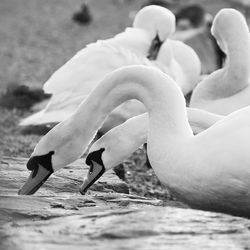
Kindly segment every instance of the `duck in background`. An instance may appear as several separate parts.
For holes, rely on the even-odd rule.
[[[238,11],[234,9],[223,9],[218,12],[214,19],[211,32],[216,39],[218,44],[226,55],[226,60],[223,68],[215,71],[206,77],[200,82],[194,90],[190,102],[190,107],[199,108],[222,115],[226,115],[234,111],[244,107],[250,105],[250,89],[249,82],[250,70],[249,72],[250,64],[250,43],[249,30],[244,16]]]
[[[32,194],[37,191],[44,182],[53,172],[79,158],[85,150],[105,118],[113,109],[128,99],[137,99],[146,105],[149,114],[148,141],[148,153],[151,164],[158,178],[170,191],[176,198],[193,208],[231,214],[241,216],[250,217],[250,158],[249,154],[250,140],[250,108],[244,108],[229,115],[217,122],[212,126],[198,135],[194,136],[187,118],[185,99],[180,89],[173,79],[156,68],[136,65],[121,68],[114,71],[103,79],[86,100],[70,118],[57,125],[46,135],[40,141],[36,146],[27,164],[28,169],[32,171],[29,178],[20,190],[18,194]],[[83,185],[87,188],[106,171],[101,159],[106,150],[102,149],[86,159],[86,163],[91,167],[91,182]],[[102,100],[102,105],[96,102],[97,98]]]
[[[91,14],[89,6],[87,2],[84,2],[81,6],[81,10],[80,10],[77,12],[73,14],[72,19],[72,20],[80,25],[85,25],[89,24],[92,20],[92,14]]]

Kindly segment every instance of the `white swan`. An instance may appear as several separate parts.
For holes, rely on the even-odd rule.
[[[134,20],[132,28],[128,28],[123,32],[110,39],[102,40],[90,44],[85,48],[81,50],[71,59],[53,74],[44,85],[43,89],[47,93],[52,94],[52,97],[46,108],[39,112],[24,119],[20,124],[21,126],[36,125],[50,123],[57,123],[65,119],[73,113],[81,102],[97,85],[105,75],[120,67],[128,65],[153,65],[147,57],[151,59],[156,59],[160,45],[175,31],[175,17],[172,12],[163,7],[155,6],[147,6],[138,12]],[[167,52],[164,56],[168,57]]]
[[[137,64],[149,65],[157,67],[171,76],[181,86],[184,96],[193,89],[198,82],[200,76],[201,66],[199,58],[192,48],[178,41],[167,40],[168,36],[174,32],[175,28],[175,17],[171,12],[164,8],[156,6],[150,6],[139,11],[135,18],[133,28],[128,28],[122,33],[111,39],[91,44],[79,52],[70,60],[52,75],[52,77],[45,83],[44,88],[45,92],[53,94],[52,98],[45,109],[28,117],[21,121],[20,126],[36,125],[50,123],[57,123],[65,119],[72,114],[81,102],[96,86],[101,79],[108,73],[121,66]],[[105,133],[111,128],[122,123],[131,117],[142,113],[146,111],[144,106],[137,101],[132,100],[125,103],[112,112],[101,128],[101,132]],[[157,59],[151,61],[146,58],[147,54],[152,60],[156,56],[158,47],[160,47]]]
[[[148,151],[149,160],[157,176],[177,198],[194,208],[223,212],[250,217],[250,156],[249,152],[250,144],[250,108],[245,108],[232,113],[198,135],[194,136],[188,122],[184,97],[180,89],[170,77],[156,69],[143,66],[128,66],[117,70],[105,77],[101,83],[79,107],[77,111],[68,119],[55,126],[48,134],[44,136],[36,146],[27,166],[32,172],[28,180],[20,190],[19,194],[33,194],[53,172],[79,158],[93,137],[107,115],[116,107],[128,99],[137,99],[146,105],[149,114]],[[89,186],[106,170],[100,158],[106,149],[102,149],[86,160],[87,164],[91,166],[93,177]],[[101,106],[97,100],[102,100]]]
[[[225,115],[250,104],[250,89],[249,82],[250,70],[249,72],[250,64],[250,43],[249,30],[245,19],[241,13],[233,9],[223,9],[215,16],[211,31],[216,39],[220,47],[227,56],[224,68],[218,70],[209,75],[201,82],[196,87],[193,92],[190,103],[190,107],[194,107],[203,109],[212,112]]]
[[[157,59],[154,63],[160,62],[164,66],[168,69],[161,70],[171,76],[180,87],[184,95],[186,95],[194,89],[200,79],[201,73],[201,63],[199,58],[195,51],[191,47],[180,41],[177,41],[169,39],[162,44]],[[167,58],[166,54],[170,54]]]
[[[142,145],[147,142],[148,126],[148,115],[149,114],[146,113],[133,117],[129,119],[125,122],[120,125],[115,127],[107,132],[103,136],[93,143],[89,150],[88,154],[92,154],[93,152],[98,151],[104,147],[105,151],[102,155],[102,160],[105,167],[106,171],[116,166],[121,163],[125,160]],[[197,134],[205,130],[210,127],[224,117],[220,115],[215,114],[199,109],[187,108],[187,113],[188,121],[191,127],[194,134]],[[84,191],[86,183],[80,188]]]
[[[196,53],[191,47],[180,41],[174,41],[168,38],[162,45],[159,51],[156,61],[152,61],[153,64],[173,78],[177,83],[180,87],[184,95],[186,95],[194,89],[197,84],[200,77],[201,67],[200,59]],[[111,113],[107,118],[102,126],[99,131],[102,134],[104,134],[112,128],[121,124],[131,117],[141,114],[146,112],[145,106],[137,100],[131,100],[122,104],[113,111]]]

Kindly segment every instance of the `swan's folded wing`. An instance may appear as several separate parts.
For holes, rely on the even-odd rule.
[[[53,95],[50,100],[46,107],[42,110],[34,114],[29,116],[22,120],[19,124],[21,126],[29,126],[33,125],[34,126],[38,125],[54,123],[58,123],[64,120],[70,116],[77,108],[81,102],[85,100],[86,96],[78,95],[73,95],[69,92],[65,92],[55,95]]]
[[[147,65],[150,62],[144,57],[143,57],[141,52],[136,54],[128,48],[133,46],[127,40],[127,47],[119,44],[115,38],[101,41],[90,44],[84,49],[80,51],[71,59],[55,72],[44,85],[44,92],[52,94],[56,94],[67,91],[76,92],[86,95],[90,93],[103,78],[107,74],[120,67],[128,65],[141,64]],[[136,50],[135,46],[134,50]]]
[[[145,30],[136,28],[125,28],[127,29],[123,32],[118,34],[112,39],[107,40],[110,44],[114,45],[118,45],[138,55],[143,57],[147,57],[152,41],[153,38],[150,38],[148,33]]]

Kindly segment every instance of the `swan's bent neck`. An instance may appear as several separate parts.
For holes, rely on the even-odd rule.
[[[79,108],[72,118],[74,129],[80,129],[84,126],[86,133],[82,131],[80,132],[86,141],[86,134],[92,137],[101,125],[108,114],[115,108],[122,103],[130,99],[136,99],[142,102],[147,108],[149,115],[149,127],[150,133],[154,139],[158,138],[159,142],[168,140],[175,141],[178,139],[183,139],[186,137],[192,136],[192,131],[188,123],[186,114],[185,99],[180,89],[172,79],[158,70],[149,67],[141,66],[128,66],[128,67],[117,70],[106,77]],[[164,140],[162,139],[164,135]]]
[[[180,89],[172,79],[158,70],[149,67],[141,66],[130,66],[125,68],[116,70],[115,72],[106,77],[103,81],[92,93],[83,105],[82,104],[74,116],[80,120],[78,124],[81,126],[86,122],[86,118],[91,122],[95,129],[99,128],[105,118],[111,111],[122,103],[130,99],[136,99],[142,102],[146,107],[149,113],[150,125],[151,125],[150,129],[159,131],[159,133],[168,134],[181,137],[185,134],[190,134],[191,130],[188,123],[186,115],[185,99]]]
[[[33,153],[35,155],[39,155],[49,149],[56,152],[53,157],[53,166],[55,171],[61,167],[72,162],[81,156],[110,112],[122,103],[130,99],[136,99],[142,102],[147,108],[149,115],[149,126],[148,141],[152,150],[161,147],[165,150],[171,150],[173,146],[192,136],[192,131],[188,123],[184,97],[180,89],[172,79],[160,71],[154,68],[139,65],[137,66],[128,66],[117,70],[106,76],[102,82],[98,85],[85,101],[81,103],[77,110],[71,117],[59,124],[46,135],[37,145]]]
[[[237,80],[245,81],[247,85],[250,74],[249,70],[250,62],[250,38],[248,29],[247,27],[241,32],[240,33],[238,37],[237,34],[232,34],[232,36],[228,42],[227,47],[227,58],[226,67],[228,74],[230,78],[235,79],[235,84],[237,87]]]
[[[236,22],[222,31],[220,32],[224,35],[220,39],[223,45],[224,45],[224,49],[226,54],[226,60],[223,77],[222,86],[221,90],[225,92],[225,85],[227,89],[226,92],[229,96],[235,94],[243,89],[249,85],[249,78],[250,74],[249,70],[250,62],[250,41],[249,30],[246,22],[242,16],[242,19],[234,21]]]

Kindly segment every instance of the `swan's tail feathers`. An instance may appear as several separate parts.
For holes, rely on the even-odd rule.
[[[53,95],[46,107],[42,110],[26,118],[19,123],[20,126],[32,126],[49,124],[54,123],[58,123],[68,118],[77,108],[81,102],[85,100],[86,96],[78,95],[73,95],[70,93],[64,92],[57,95]]]
[[[46,112],[46,110],[42,110],[22,120],[19,124],[21,126],[32,126],[49,124],[54,123],[58,123],[64,120],[70,116],[73,113],[68,111],[62,110],[57,110]]]

